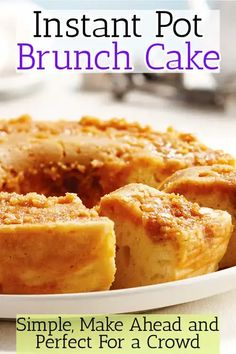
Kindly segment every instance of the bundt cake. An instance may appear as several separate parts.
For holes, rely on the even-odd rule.
[[[100,217],[95,210],[88,210],[77,196],[71,193],[60,197],[47,197],[34,193],[30,193],[24,196],[13,193],[0,192],[0,289],[1,293],[28,294],[59,293],[82,292],[109,289],[114,279],[115,269],[115,238],[112,221],[105,217]]]
[[[231,214],[234,226],[234,231],[230,240],[228,248],[226,253],[220,264],[221,268],[236,266],[236,169],[230,166],[216,165],[214,166],[195,167],[176,172],[175,174],[165,181],[161,187],[162,190],[169,193],[176,193],[181,194],[191,201],[199,203],[201,206],[224,210]]]
[[[91,291],[109,289],[114,279],[115,269],[115,239],[112,219],[115,223],[117,242],[117,274],[114,287],[119,288],[159,283],[188,277],[214,271],[225,252],[232,230],[231,217],[227,212],[201,208],[182,197],[158,191],[156,188],[175,172],[190,167],[220,164],[231,170],[235,164],[234,158],[224,152],[213,150],[200,143],[194,136],[177,132],[171,128],[162,133],[135,123],[128,123],[124,120],[101,121],[95,118],[86,117],[79,121],[40,122],[34,121],[29,116],[23,116],[17,119],[0,121],[0,291],[4,293],[61,293]]]
[[[103,197],[99,207],[99,214],[107,217],[114,221],[117,246],[116,261],[117,271],[113,288],[127,288],[172,281],[208,273],[216,270],[220,261],[224,255],[232,232],[231,216],[227,212],[204,208],[200,208],[198,204],[194,204],[181,196],[166,193],[142,184],[129,184]]]
[[[92,118],[84,118],[78,122],[36,122],[27,116],[18,119],[9,121],[0,121],[0,190],[24,194],[30,192],[35,192],[49,196],[53,195],[58,196],[68,192],[77,193],[87,207],[91,207],[98,203],[102,196],[120,187],[132,182],[143,183],[158,188],[161,182],[178,170],[192,166],[221,164],[234,165],[235,161],[231,156],[221,151],[215,151],[206,147],[190,134],[179,133],[170,128],[164,133],[155,131],[148,127],[143,128],[137,124],[131,124],[123,120],[102,121]]]

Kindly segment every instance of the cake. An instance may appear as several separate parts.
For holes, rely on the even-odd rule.
[[[214,209],[219,209],[224,210],[230,213],[232,217],[234,227],[234,231],[230,240],[228,248],[226,253],[220,264],[221,269],[233,266],[236,266],[236,169],[230,166],[217,165],[211,166],[195,167],[176,172],[175,174],[165,181],[161,187],[163,191],[172,193],[172,192],[184,195],[188,200],[199,203],[202,207],[210,207]]]
[[[43,294],[64,293],[85,292],[109,289],[114,279],[115,269],[115,238],[112,221],[105,217],[100,217],[95,210],[86,208],[75,194],[69,194],[59,197],[47,197],[33,193],[25,195],[19,195],[15,193],[0,192],[0,292],[10,294]]]
[[[77,193],[87,207],[92,207],[97,204],[102,196],[130,183],[143,183],[153,187],[158,188],[161,182],[178,170],[193,166],[221,164],[232,165],[236,164],[233,157],[221,151],[215,151],[202,144],[193,136],[189,134],[180,133],[170,128],[165,132],[155,131],[149,127],[142,127],[136,123],[128,123],[124,120],[116,120],[102,121],[95,118],[86,117],[77,122],[64,121],[50,122],[41,122],[33,121],[29,116],[23,116],[18,119],[6,121],[0,121],[0,190],[23,194],[34,192],[48,196],[60,196],[67,192]]]
[[[79,121],[63,121],[51,122],[33,121],[28,115],[16,119],[0,121],[0,293],[42,294],[84,292],[111,289],[115,273],[115,247],[114,220],[117,240],[117,274],[113,288],[122,288],[159,283],[181,279],[214,271],[223,257],[232,231],[231,217],[227,212],[203,208],[180,196],[161,192],[157,190],[169,177],[181,170],[198,166],[206,166],[210,169],[217,164],[224,165],[226,169],[233,170],[235,161],[233,157],[221,151],[211,149],[202,144],[193,135],[178,132],[171,128],[162,133],[118,118],[105,121],[90,117],[85,117]],[[220,205],[215,208],[228,210],[235,217],[231,209]]]
[[[142,184],[129,184],[103,197],[99,207],[99,214],[107,217],[114,221],[117,245],[116,260],[117,271],[113,288],[117,289],[142,286],[178,280],[215,271],[224,255],[232,232],[231,216],[227,212],[205,208],[200,208],[198,204],[190,202],[182,196],[166,193]]]

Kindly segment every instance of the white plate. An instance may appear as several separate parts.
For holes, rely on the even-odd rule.
[[[201,276],[184,280],[155,285],[129,289],[76,294],[46,295],[0,295],[0,318],[15,318],[17,314],[92,314],[107,314],[116,313],[135,312],[155,309],[188,302],[198,300],[228,291],[236,288],[236,266],[232,268]]]

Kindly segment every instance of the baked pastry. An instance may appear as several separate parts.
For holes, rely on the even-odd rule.
[[[108,218],[98,215],[94,209],[90,210],[84,206],[79,198],[72,194],[68,194],[64,197],[55,197],[70,192],[77,193],[87,207],[92,207],[98,204],[102,196],[132,182],[140,182],[149,185],[133,184],[104,197],[100,205],[100,213],[108,216],[115,221],[118,243],[117,261],[118,271],[115,287],[126,287],[150,284],[179,279],[215,270],[225,251],[231,230],[231,218],[226,212],[202,209],[180,197],[159,192],[151,187],[157,187],[176,171],[192,166],[223,164],[227,166],[235,166],[234,158],[223,152],[209,149],[190,134],[183,134],[170,129],[163,133],[121,120],[101,121],[95,118],[87,117],[78,122],[61,121],[57,122],[36,122],[26,115],[17,119],[8,121],[0,120],[0,192],[0,227],[0,290],[4,293],[59,293],[89,291],[109,289],[114,278],[115,269],[114,260],[114,240],[113,223]]]
[[[128,123],[124,120],[101,121],[97,119],[87,117],[78,122],[33,122],[30,117],[25,116],[18,119],[9,121],[0,121],[0,190],[25,194],[29,192],[35,192],[48,196],[53,195],[57,196],[62,195],[66,192],[72,192],[77,193],[87,207],[91,207],[98,203],[101,196],[129,183],[134,182],[144,183],[153,187],[158,188],[161,182],[176,171],[190,166],[219,164],[234,165],[235,161],[231,156],[220,151],[215,151],[206,147],[190,134],[183,134],[170,129],[163,133],[155,131],[148,127],[142,127],[137,124]]]
[[[187,278],[215,271],[226,250],[232,231],[231,215],[224,211],[218,211],[206,208],[200,208],[198,204],[189,202],[182,196],[162,192],[142,184],[130,184],[103,197],[100,204],[99,211],[100,215],[106,216],[114,220],[117,246],[116,263],[117,271],[113,288],[126,288],[166,282]]]
[[[172,193],[172,192],[184,195],[188,200],[199,203],[201,206],[224,210],[231,214],[234,226],[234,230],[226,253],[220,264],[221,268],[236,266],[236,169],[230,166],[216,165],[215,166],[195,167],[176,172],[175,174],[165,181],[161,187],[163,191]]]
[[[99,217],[96,211],[87,209],[78,197],[72,194],[61,197],[47,197],[31,193],[24,196],[14,193],[10,194],[2,192],[0,196],[0,289],[1,293],[28,294],[59,293],[82,292],[109,289],[114,279],[115,267],[114,259],[115,251],[115,239],[112,221],[105,217]]]

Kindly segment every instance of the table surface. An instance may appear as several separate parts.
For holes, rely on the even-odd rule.
[[[138,120],[161,130],[171,125],[183,131],[196,133],[201,140],[214,148],[222,148],[236,156],[235,134],[236,128],[236,119],[234,113],[234,101],[231,102],[232,106],[231,113],[225,113],[212,110],[194,108],[182,103],[134,93],[130,94],[125,102],[114,102],[109,93],[100,92],[94,93],[82,92],[76,89],[77,80],[73,78],[63,77],[59,79],[55,77],[40,86],[29,94],[13,99],[6,98],[0,102],[0,115],[4,118],[11,118],[27,113],[31,115],[36,119],[56,119],[60,118],[77,119],[84,115],[90,115],[104,118],[117,117],[124,117],[131,121]],[[221,330],[221,354],[236,354],[236,290],[225,294],[194,302],[154,311],[152,312],[159,314],[197,313],[218,314],[220,318]],[[0,353],[15,353],[15,322],[0,321]]]

